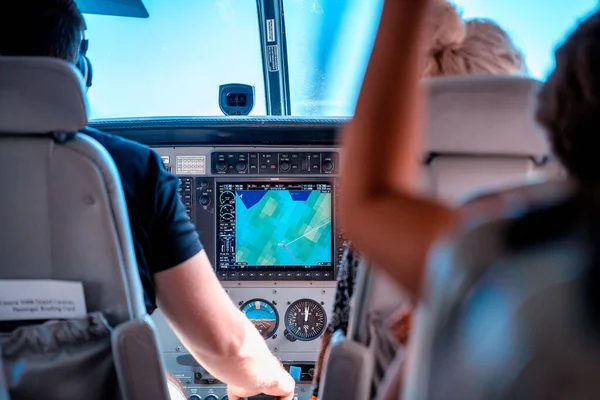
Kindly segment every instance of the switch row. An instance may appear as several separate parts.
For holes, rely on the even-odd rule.
[[[211,169],[213,174],[220,175],[227,174],[242,175],[246,174],[253,175],[276,175],[280,174],[291,175],[327,175],[337,173],[338,153],[334,152],[258,152],[254,153],[238,152],[214,152],[211,157]]]

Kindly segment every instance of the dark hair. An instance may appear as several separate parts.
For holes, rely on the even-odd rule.
[[[70,62],[76,62],[78,55],[82,32],[85,28],[85,21],[74,0],[3,0],[0,9],[0,55],[7,56],[46,56],[60,58]]]
[[[597,12],[580,24],[555,53],[556,67],[547,81],[541,89],[536,117],[537,121],[545,128],[554,153],[562,163],[572,178],[586,184],[600,184],[600,13]]]

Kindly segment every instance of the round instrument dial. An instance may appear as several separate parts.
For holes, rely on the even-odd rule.
[[[220,221],[223,222],[230,222],[234,220],[234,215],[231,213],[222,213],[220,217]]]
[[[233,213],[234,209],[232,205],[231,204],[227,204],[220,207],[220,213],[223,214],[229,214]]]
[[[221,205],[230,204],[235,204],[235,195],[230,191],[223,191],[225,192],[221,193],[219,200]]]
[[[265,339],[271,338],[278,328],[279,318],[277,311],[273,304],[263,299],[254,299],[246,302],[242,305],[240,309],[253,324]]]
[[[311,341],[316,339],[324,332],[326,325],[326,314],[324,308],[318,303],[310,299],[300,299],[290,305],[286,312],[285,319],[286,330],[296,339],[302,341]]]

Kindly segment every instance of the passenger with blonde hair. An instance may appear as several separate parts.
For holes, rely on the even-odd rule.
[[[431,5],[426,20],[426,50],[421,73],[421,78],[431,78],[441,76],[486,74],[507,75],[519,75],[527,73],[524,56],[511,39],[507,32],[492,20],[482,19],[474,19],[464,20],[456,6],[447,0],[430,0]],[[313,393],[316,399],[321,375],[326,362],[328,349],[332,334],[341,329],[346,335],[350,311],[350,301],[352,297],[360,258],[358,250],[351,242],[346,249],[338,276],[338,283],[334,305],[329,324],[322,338],[321,350],[317,361],[316,372],[313,382],[315,386]],[[390,319],[390,331],[399,346],[406,345],[411,324],[411,313],[409,308],[404,308]]]
[[[527,73],[523,54],[515,45],[506,31],[493,21],[486,19],[474,19],[464,20],[455,5],[445,0],[435,0],[428,19],[429,46],[422,75],[424,77],[430,77],[454,75],[491,74],[506,74],[511,75]]]
[[[340,219],[348,235],[374,263],[405,289],[415,300],[420,298],[428,249],[436,239],[454,229],[460,221],[460,212],[445,205],[441,202],[418,194],[419,165],[413,161],[420,150],[424,95],[418,79],[424,76],[437,76],[441,73],[450,74],[482,73],[520,74],[525,71],[523,59],[505,33],[498,34],[498,30],[488,21],[473,20],[465,22],[467,33],[463,42],[457,42],[458,34],[456,29],[445,29],[448,23],[457,24],[452,10],[437,0],[384,0],[384,9],[373,51],[358,100],[354,119],[345,127],[345,158],[366,160],[362,164],[345,163],[342,168],[340,207]],[[397,399],[401,389],[402,358],[398,357],[388,369],[386,378],[379,387],[378,399]],[[405,323],[396,330],[401,334],[410,328],[410,323]],[[452,33],[453,42],[442,40],[448,33]],[[498,49],[489,48],[491,43],[501,43]],[[470,33],[485,33],[475,40]],[[496,54],[496,62],[490,62],[489,54]]]

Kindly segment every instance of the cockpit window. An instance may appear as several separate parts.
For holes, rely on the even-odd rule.
[[[359,90],[375,35],[383,0],[284,0],[288,42],[292,114],[304,116],[352,116]],[[585,17],[597,7],[597,0],[557,1],[529,0],[455,0],[455,4],[461,9],[465,18],[488,18],[494,20],[510,33],[516,45],[524,52],[529,73],[532,77],[544,80],[554,66],[553,56],[554,50],[574,27],[579,20]]]
[[[257,100],[252,115],[266,115],[263,75],[257,17],[257,3],[253,0],[143,0],[150,15],[148,19],[93,15],[85,15],[88,27],[86,35],[89,40],[88,55],[94,67],[94,82],[88,93],[93,118],[176,116],[214,116],[223,115],[219,107],[219,85],[226,83],[246,83],[255,86]]]
[[[93,118],[168,116],[223,116],[218,99],[220,85],[231,83],[249,84],[255,87],[256,102],[250,115],[266,116],[265,87],[256,0],[143,0],[151,17],[145,19],[92,15],[86,15],[90,44],[88,54],[94,66],[94,81],[89,93]],[[376,31],[383,0],[284,0],[291,114],[297,116],[348,116],[352,115]],[[524,51],[529,72],[534,78],[545,79],[553,67],[553,51],[578,21],[595,9],[597,0],[558,1],[526,0],[455,0],[466,18],[491,18],[511,34],[514,42]]]
[[[352,115],[377,28],[383,2],[379,0],[284,0],[286,22],[292,115],[307,116],[347,116]]]

